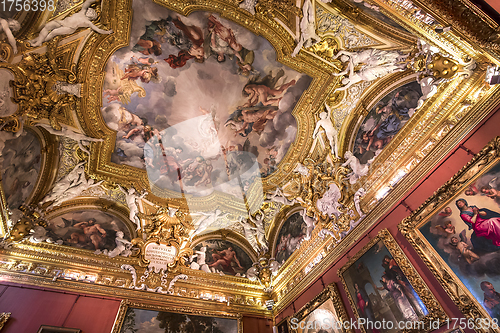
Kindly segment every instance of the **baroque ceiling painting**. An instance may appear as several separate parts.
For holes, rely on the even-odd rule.
[[[136,303],[122,307],[112,332],[160,331],[175,326],[187,331],[242,332],[241,314],[270,317],[284,310],[331,266],[336,265],[365,234],[427,173],[499,105],[499,86],[492,83],[500,64],[498,24],[466,0],[363,0],[274,0],[148,0],[70,1],[48,1],[44,10],[0,11],[0,234],[0,279],[53,286],[92,283],[96,293],[111,297],[174,302],[174,308],[148,308]],[[375,297],[392,313],[386,318],[419,318],[437,314],[430,301],[408,275],[405,298],[394,303],[394,280],[380,262],[398,257],[380,241],[348,269],[347,297]],[[423,235],[454,272],[467,283],[494,255],[484,238],[476,237],[452,202],[420,227]],[[496,168],[476,181],[474,195],[459,194],[470,205],[498,211]],[[445,8],[456,5],[474,20],[464,20]],[[360,274],[371,274],[369,285],[355,279]],[[481,301],[481,285],[472,286],[475,299]],[[315,313],[304,310],[304,318],[320,316],[319,302]],[[191,306],[197,310],[188,314],[181,309]],[[332,298],[332,309],[343,308]],[[467,241],[479,249],[466,250]],[[490,281],[498,285],[498,276],[492,275]],[[369,263],[370,256],[376,257],[378,263]]]

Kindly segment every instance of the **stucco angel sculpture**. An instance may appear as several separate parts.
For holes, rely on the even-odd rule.
[[[338,145],[337,140],[338,132],[335,128],[330,118],[331,116],[331,109],[325,102],[325,107],[328,112],[321,112],[319,115],[320,120],[316,124],[315,129],[313,133],[313,138],[316,138],[319,133],[320,128],[323,128],[328,139],[332,152],[337,159],[338,157]]]
[[[340,51],[335,57],[341,56],[341,61],[348,62],[346,69],[344,71],[334,74],[334,76],[338,76],[348,74],[348,76],[340,81],[346,86],[336,89],[339,91],[345,90],[354,84],[364,81],[372,81],[384,76],[393,72],[406,70],[407,65],[404,61],[408,55],[402,55],[395,51],[387,51],[375,49],[369,49],[357,52]],[[354,68],[362,63],[364,65],[355,73]]]
[[[128,191],[126,191],[120,186],[118,186],[119,190],[123,193],[125,194],[125,200],[127,205],[129,209],[129,218],[133,223],[137,225],[137,230],[141,229],[141,225],[140,220],[137,214],[139,211],[138,205],[138,201],[142,200],[148,193],[144,192],[140,195],[138,195],[135,189],[136,188],[130,187]]]
[[[13,53],[16,54],[18,53],[16,41],[13,35],[13,32],[19,31],[21,27],[21,26],[18,21],[10,18],[6,19],[4,19],[0,18],[0,37],[2,32],[6,37],[13,50]]]
[[[350,179],[349,180],[350,184],[354,184],[358,181],[357,180],[364,176],[368,174],[369,169],[369,165],[368,164],[362,165],[356,157],[350,151],[346,151],[345,155],[344,156],[346,160],[347,161],[341,165],[345,167],[349,166],[352,170],[353,171],[346,176]]]
[[[316,33],[315,20],[315,16],[314,9],[310,0],[305,0],[303,7],[303,17],[300,23],[300,28],[301,34],[297,45],[291,55],[293,58],[297,55],[302,47],[309,47],[321,41],[321,39]]]
[[[308,210],[304,209],[299,212],[299,213],[302,217],[304,221],[306,224],[306,234],[304,238],[304,240],[309,240],[311,237],[313,229],[314,231],[315,226],[315,222],[316,222],[315,218],[308,215],[307,216],[307,211]]]
[[[104,30],[99,28],[90,21],[97,19],[98,15],[94,9],[90,7],[92,3],[96,2],[96,0],[86,0],[83,4],[81,10],[78,12],[61,20],[54,20],[49,22],[43,27],[38,36],[38,37],[30,41],[31,46],[37,47],[57,36],[69,35],[75,32],[79,28],[90,28],[96,32],[102,34],[109,34],[113,33],[113,30]]]

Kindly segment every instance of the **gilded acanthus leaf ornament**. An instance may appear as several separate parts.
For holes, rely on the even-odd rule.
[[[67,88],[76,83],[76,76],[72,70],[59,69],[53,60],[50,56],[51,52],[47,52],[47,56],[33,53],[24,56],[17,67],[16,75],[16,79],[12,84],[14,91],[14,102],[20,105],[19,111],[11,116],[2,119],[3,122],[10,122],[22,116],[26,116],[35,120],[48,118],[51,125],[55,130],[61,130],[61,126],[57,119],[63,108],[75,104],[78,94],[69,92]]]
[[[294,1],[290,0],[259,0],[256,7],[257,12],[263,15],[270,16],[268,17],[274,18],[276,15],[276,13],[289,13],[298,17],[302,17],[302,13],[301,9],[296,6]]]
[[[171,269],[177,266],[179,262],[185,264],[185,257],[189,257],[192,253],[190,246],[190,233],[194,228],[191,223],[186,219],[187,214],[179,211],[177,208],[167,207],[161,207],[153,214],[149,215],[137,212],[137,216],[141,219],[149,220],[144,229],[146,236],[146,240],[139,238],[132,239],[132,243],[140,248],[140,266],[147,266],[155,271]]]

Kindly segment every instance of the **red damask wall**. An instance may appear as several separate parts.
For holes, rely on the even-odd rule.
[[[382,229],[387,228],[394,237],[419,273],[423,278],[431,291],[442,306],[449,317],[456,318],[463,317],[457,308],[422,261],[403,235],[399,233],[397,225],[414,210],[416,209],[441,186],[473,158],[473,154],[477,153],[493,138],[500,135],[500,106],[463,139],[460,145],[456,147],[425,177],[408,192],[401,201],[396,204],[369,230],[365,232],[358,242],[341,257],[317,280],[302,294],[298,297],[276,317],[276,322],[280,322],[285,316],[291,316],[323,289],[323,282],[326,286],[334,281],[339,287],[343,302],[350,317],[355,317],[349,305],[348,299],[337,273],[340,268],[347,262],[349,257],[353,256],[360,250]]]

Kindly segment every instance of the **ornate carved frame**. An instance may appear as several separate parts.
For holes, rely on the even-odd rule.
[[[475,299],[469,291],[453,272],[449,266],[444,262],[420,232],[418,228],[425,223],[429,217],[433,215],[460,192],[481,175],[485,173],[492,165],[499,161],[500,153],[500,138],[498,136],[491,141],[465,166],[447,182],[436,191],[433,196],[428,199],[411,215],[403,220],[398,227],[402,234],[406,237],[450,297],[466,317],[471,318],[492,318]]]
[[[238,326],[238,331],[234,333],[243,333],[243,328],[242,315],[238,313],[230,313],[222,311],[208,310],[203,309],[169,306],[157,304],[150,304],[134,302],[127,300],[123,300],[120,305],[111,333],[119,333],[124,321],[126,313],[129,308],[136,308],[155,311],[163,311],[186,314],[224,318],[237,320]]]
[[[275,325],[277,328],[281,326],[282,325],[286,324],[287,325],[287,329],[289,333],[291,332],[290,323],[290,317],[288,316],[284,318],[281,321]]]
[[[396,241],[386,228],[377,233],[379,234],[367,244],[355,255],[348,260],[348,261],[338,272],[347,295],[352,309],[355,314],[356,318],[360,317],[353,297],[350,293],[344,275],[347,269],[351,266],[379,241],[382,241],[407,278],[427,309],[429,314],[418,320],[424,322],[424,327],[429,328],[429,322],[439,320],[442,325],[448,317],[441,306],[430,291],[422,278],[417,272]],[[364,327],[359,326],[363,333],[367,332]]]
[[[339,291],[335,283],[331,283],[319,294],[314,298],[302,307],[299,311],[295,313],[293,317],[299,320],[299,322],[305,320],[307,317],[309,315],[323,304],[330,299],[332,302],[336,313],[335,314],[339,323],[343,323],[349,320],[346,310],[341,300],[341,295],[340,297]],[[351,328],[348,330],[343,327],[341,329],[342,333],[352,332]],[[298,332],[298,330],[293,330],[293,329],[289,332]],[[291,326],[289,321],[289,327]]]

